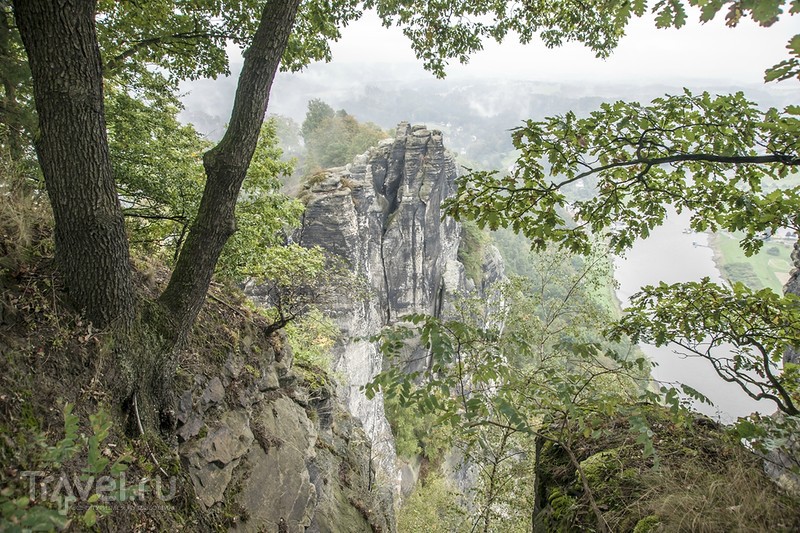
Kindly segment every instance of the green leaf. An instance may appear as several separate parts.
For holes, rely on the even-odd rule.
[[[87,527],[92,527],[96,524],[97,520],[97,515],[94,506],[90,506],[85,512],[82,518],[83,524]]]
[[[768,26],[774,23],[778,18],[781,12],[781,5],[783,4],[783,0],[758,0],[753,2],[752,13],[753,19],[758,22],[763,26]]]
[[[792,54],[800,57],[800,34],[799,34],[792,37],[788,43],[787,47]]]

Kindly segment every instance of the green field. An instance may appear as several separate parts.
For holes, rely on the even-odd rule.
[[[766,241],[759,253],[751,257],[747,257],[739,246],[739,235],[724,233],[712,235],[710,243],[715,252],[715,260],[724,278],[732,282],[739,281],[754,289],[769,288],[780,294],[791,267],[790,255],[793,247],[786,241]]]

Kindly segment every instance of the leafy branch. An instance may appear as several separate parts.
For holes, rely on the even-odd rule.
[[[608,103],[585,118],[578,118],[572,113],[527,123],[513,132],[514,145],[521,152],[516,167],[509,176],[493,172],[471,172],[459,182],[457,195],[447,202],[446,208],[453,217],[475,219],[481,227],[511,227],[529,238],[536,249],[544,249],[549,241],[575,252],[589,253],[594,235],[608,240],[613,251],[622,251],[664,221],[670,205],[679,211],[686,209],[692,211],[691,226],[696,231],[721,228],[745,233],[742,245],[748,254],[759,250],[764,235],[781,227],[799,229],[800,187],[781,188],[779,182],[800,168],[800,106],[788,106],[782,113],[773,108],[761,111],[741,93],[726,96],[694,95],[687,90],[681,95],[655,99],[649,106],[623,102]],[[592,198],[570,201],[568,187],[583,180],[597,192]]]
[[[633,297],[624,317],[610,331],[611,336],[628,335],[634,342],[643,341],[660,346],[672,344],[695,356],[709,360],[722,380],[739,385],[746,394],[756,400],[766,399],[772,401],[783,412],[789,415],[800,415],[800,382],[790,363],[786,363],[781,373],[779,365],[786,348],[800,346],[800,314],[797,295],[780,296],[768,289],[754,291],[739,283],[731,287],[722,287],[705,279],[700,282],[684,283],[645,288]]]

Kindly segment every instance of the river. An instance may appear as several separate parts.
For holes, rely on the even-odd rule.
[[[685,212],[681,214],[671,214],[664,225],[652,231],[650,237],[638,241],[624,256],[615,258],[615,277],[618,282],[617,296],[624,307],[628,304],[630,297],[645,285],[654,285],[661,281],[669,283],[696,281],[708,276],[712,281],[721,282],[722,278],[714,262],[708,234],[688,232],[689,214]],[[757,402],[749,397],[736,385],[725,382],[718,376],[709,362],[701,358],[682,356],[669,346],[660,347],[644,344],[640,347],[656,365],[652,372],[654,379],[663,382],[679,382],[691,386],[705,395],[713,402],[714,406],[695,403],[694,407],[700,412],[727,423],[756,411],[769,414],[775,410],[774,404],[767,401]]]

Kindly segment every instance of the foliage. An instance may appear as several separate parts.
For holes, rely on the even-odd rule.
[[[645,389],[648,364],[644,358],[617,351],[594,332],[597,325],[611,319],[593,297],[593,284],[605,275],[600,265],[586,262],[576,271],[569,256],[554,254],[538,266],[544,277],[537,281],[515,278],[500,287],[504,309],[501,317],[494,316],[487,326],[484,300],[466,300],[460,303],[456,316],[446,319],[417,315],[406,317],[407,324],[384,332],[380,337],[385,357],[399,361],[365,387],[368,396],[382,389],[386,405],[410,406],[418,418],[430,413],[437,417],[436,425],[445,425],[467,461],[481,468],[472,522],[485,530],[499,520],[506,526],[517,521],[524,530],[530,527],[530,515],[520,503],[530,497],[535,467],[534,436],[569,448],[578,434],[598,439],[603,433],[600,417],[623,412],[630,422],[629,431],[647,454],[654,453],[645,419],[637,414],[636,401],[652,401],[657,397]],[[430,359],[426,369],[408,374],[401,370],[409,339],[419,338]],[[572,270],[574,278],[559,275]]]
[[[30,158],[30,135],[34,128],[35,118],[32,108],[32,93],[30,83],[30,73],[20,39],[13,20],[13,15],[8,1],[1,1],[0,6],[0,93],[3,104],[0,108],[0,146],[8,150],[10,157],[16,161]]]
[[[259,19],[258,2],[230,2],[218,1],[183,4],[172,0],[163,0],[151,2],[146,6],[135,3],[123,3],[104,0],[98,3],[98,35],[107,71],[114,75],[124,69],[133,73],[139,73],[147,67],[158,67],[175,79],[211,77],[227,73],[226,41],[231,40],[237,43],[245,43],[253,29],[253,21]]]
[[[598,325],[611,322],[610,306],[598,296],[612,275],[610,262],[601,251],[586,258],[567,256],[559,252],[528,253],[527,276],[510,277],[509,281],[501,285],[501,293],[504,300],[511,303],[506,309],[504,334],[508,337],[514,335],[526,338],[536,348],[534,362],[544,362],[552,355],[558,355],[557,344],[565,342],[606,342],[599,334]],[[632,347],[620,338],[620,343],[611,347],[620,354],[629,354]],[[518,360],[515,351],[510,351],[509,359],[517,365],[531,364],[523,358]]]
[[[218,270],[234,278],[258,275],[262,270],[262,263],[267,260],[263,255],[264,249],[284,244],[288,239],[288,235],[299,226],[303,208],[299,201],[280,192],[282,176],[290,176],[293,164],[281,161],[282,152],[277,146],[276,122],[272,119],[265,122],[236,207],[237,232],[229,239],[218,263]]]
[[[109,435],[112,425],[111,416],[102,409],[89,417],[92,432],[88,437],[79,433],[79,417],[73,413],[74,404],[65,403],[63,408],[64,436],[56,445],[47,445],[43,433],[36,436],[36,444],[39,449],[39,463],[33,467],[46,471],[58,470],[78,455],[86,453],[87,463],[83,470],[85,476],[96,476],[104,474],[115,476],[127,470],[127,465],[133,458],[127,454],[122,454],[112,463],[108,453],[101,449]],[[58,510],[36,503],[27,497],[14,497],[14,490],[9,486],[0,491],[0,527],[5,531],[49,531],[66,528],[73,519],[68,519],[67,511],[75,497],[59,494]],[[112,510],[107,506],[99,502],[99,494],[92,494],[85,503],[89,504],[79,518],[84,527],[92,528],[100,518],[109,514]]]
[[[299,157],[302,153],[301,132],[300,127],[291,117],[275,114],[270,114],[269,119],[275,123],[278,145],[284,153],[284,157],[295,158]]]
[[[98,33],[107,71],[114,75],[132,79],[146,75],[146,70],[165,72],[171,82],[184,79],[192,79],[229,74],[226,47],[230,42],[242,48],[247,47],[261,17],[262,3],[255,0],[236,1],[222,0],[189,3],[173,0],[160,0],[143,5],[102,0],[98,6]],[[339,40],[340,28],[361,15],[354,0],[310,0],[301,2],[295,30],[283,54],[283,69],[297,71],[314,61],[330,60],[330,41]]]
[[[301,126],[301,133],[305,141],[309,141],[314,131],[321,127],[324,121],[331,119],[335,116],[335,111],[331,106],[320,99],[313,99],[308,102],[308,107],[305,118]]]
[[[444,427],[438,424],[438,417],[432,413],[421,411],[416,405],[402,406],[397,397],[385,398],[384,405],[385,414],[392,430],[397,456],[409,459],[421,456],[432,462],[436,463],[442,460],[445,454],[450,448],[450,432]]]
[[[646,364],[644,360],[632,362],[611,359],[600,353],[575,347],[573,353],[564,345],[560,357],[549,357],[544,364],[519,368],[508,363],[506,354],[517,353],[516,357],[533,361],[535,354],[529,343],[518,334],[504,339],[495,331],[480,328],[460,320],[440,321],[432,317],[408,316],[413,329],[397,329],[383,334],[385,355],[396,358],[405,339],[419,335],[431,355],[430,372],[406,374],[396,368],[384,372],[367,385],[368,397],[380,387],[387,402],[398,401],[401,406],[414,405],[423,413],[436,413],[438,424],[448,425],[454,436],[454,444],[462,449],[468,461],[481,467],[481,480],[474,522],[486,527],[503,515],[503,502],[513,502],[524,478],[530,480],[533,470],[531,447],[535,435],[570,447],[574,435],[599,435],[602,429],[596,425],[602,413],[623,412],[629,415],[632,434],[646,437],[640,441],[652,453],[643,421],[635,416],[633,405],[639,398],[639,392],[634,385],[636,370]],[[415,381],[423,384],[415,388]]]
[[[376,145],[379,140],[386,138],[386,134],[376,125],[372,123],[361,124],[352,116],[343,110],[335,112],[329,105],[318,99],[309,101],[307,114],[301,128],[307,152],[307,159],[305,166],[308,171],[318,168],[327,168],[346,165],[357,155]]]
[[[385,27],[399,26],[410,41],[417,57],[423,61],[424,66],[439,77],[443,76],[448,59],[453,58],[466,64],[469,55],[482,49],[485,38],[501,41],[512,31],[522,43],[530,43],[536,35],[549,47],[559,46],[565,42],[576,41],[584,44],[601,57],[607,56],[623,34],[623,29],[633,14],[631,3],[619,1],[603,2],[593,0],[588,2],[528,3],[491,1],[483,2],[466,2],[450,0],[433,4],[419,0],[403,1],[384,1],[366,0],[364,7],[375,8]],[[644,4],[636,3],[636,15],[644,14]]]
[[[307,248],[293,243],[285,246],[278,246],[262,250],[260,266],[250,274],[263,293],[268,306],[267,314],[272,323],[268,330],[274,331],[309,313],[316,308],[334,304],[335,299],[342,294],[358,294],[363,288],[363,284],[338,257],[328,255],[319,247]]]
[[[14,498],[12,490],[7,487],[0,491],[0,527],[5,531],[11,533],[22,533],[30,531],[51,531],[64,529],[69,521],[55,510],[39,505],[31,505],[30,499],[25,496]]]
[[[429,475],[425,480],[417,485],[398,513],[397,522],[398,531],[413,533],[454,533],[466,530],[464,512],[458,503],[459,497],[458,493],[448,486],[447,480],[435,475]]]
[[[647,287],[633,297],[625,315],[615,327],[615,334],[627,334],[634,341],[648,342],[659,346],[671,343],[691,355],[702,357],[710,361],[719,375],[725,380],[737,384],[753,399],[769,399],[782,411],[790,415],[797,415],[800,398],[800,382],[792,372],[780,372],[780,364],[786,346],[800,346],[800,313],[797,296],[790,294],[782,297],[767,289],[754,291],[740,283],[724,288],[705,279],[701,281],[669,285],[662,283],[656,287]]]
[[[683,95],[655,99],[650,106],[621,102],[601,105],[601,109],[580,120],[572,113],[539,121],[530,121],[513,132],[514,146],[521,151],[515,172],[505,177],[494,171],[473,173],[459,183],[457,196],[447,204],[453,216],[475,219],[481,227],[510,227],[526,235],[537,249],[543,249],[549,241],[576,252],[588,252],[593,234],[608,240],[615,252],[629,247],[638,237],[645,237],[666,218],[669,206],[692,211],[691,226],[695,231],[722,229],[745,232],[742,245],[749,254],[760,249],[763,233],[782,227],[796,228],[795,214],[800,206],[798,187],[762,192],[762,183],[787,177],[793,166],[800,165],[800,146],[797,133],[800,126],[800,108],[790,105],[782,113],[774,108],[761,112],[741,94],[713,97],[706,92],[697,97],[686,90]],[[560,188],[590,176],[597,176],[597,196],[569,203]],[[566,213],[575,219],[575,225],[567,224]]]
[[[113,86],[108,86],[106,104],[109,111],[109,142],[118,188],[132,235],[131,242],[149,253],[168,251],[167,257],[174,261],[195,218],[204,187],[204,172],[201,156],[211,146],[190,126],[183,125],[177,120],[178,104],[174,98],[155,95],[151,101],[138,98]],[[302,208],[299,202],[280,193],[280,177],[291,173],[291,164],[280,161],[282,153],[277,147],[276,124],[274,120],[265,121],[237,206],[237,231],[227,244],[218,264],[218,270],[230,278],[243,278],[259,267],[262,249],[279,244],[291,229],[298,225]]]
[[[23,532],[28,531],[49,531],[65,528],[69,523],[69,519],[57,510],[32,502],[28,496],[15,496],[12,486],[6,486],[0,493],[0,527],[5,531]],[[78,417],[72,414],[73,405],[65,403],[63,411],[65,436],[56,445],[47,447],[44,444],[44,435],[39,435],[38,441],[43,464],[59,469],[63,462],[72,458],[78,450]]]
[[[726,24],[731,27],[735,27],[742,19],[748,17],[760,25],[767,27],[775,23],[784,12],[784,5],[789,4],[788,14],[792,15],[800,13],[800,6],[795,0],[737,0],[728,2],[720,0],[688,0],[689,5],[699,7],[701,11],[700,20],[705,23],[711,20],[727,5],[728,9],[725,18]],[[766,70],[765,81],[779,81],[796,77],[800,79],[800,35],[795,35],[787,45],[791,57]],[[680,1],[660,1],[655,4],[653,10],[656,15],[656,27],[663,28],[673,26],[679,28],[684,25],[687,17],[686,10]]]
[[[284,54],[283,69],[298,70],[314,61],[331,59],[330,42],[338,40],[341,28],[362,15],[363,9],[375,9],[384,26],[398,26],[408,38],[416,55],[427,69],[441,77],[450,58],[466,63],[471,54],[481,50],[486,39],[501,41],[512,33],[523,43],[529,43],[538,35],[547,47],[555,47],[571,41],[583,43],[601,57],[607,56],[617,43],[632,16],[642,16],[648,9],[646,1],[580,2],[524,4],[493,1],[479,3],[450,0],[436,4],[414,1],[336,0],[332,1],[308,0],[301,2],[294,31]],[[201,76],[212,77],[229,72],[225,44],[230,41],[241,47],[246,47],[260,17],[261,4],[253,0],[238,2],[219,0],[186,4],[172,0],[160,0],[144,6],[103,0],[98,4],[98,31],[107,69],[112,73],[124,71],[141,75],[147,66],[168,73],[168,79],[193,79]],[[781,12],[783,2],[732,2],[727,19],[728,25],[734,25],[745,15],[763,25],[770,25]],[[658,2],[653,7],[659,27],[683,25],[687,15],[681,2]],[[688,4],[702,7],[702,20],[710,20],[724,5],[722,1],[690,0]],[[796,59],[777,66],[775,76],[781,79],[795,74]],[[793,39],[787,47],[793,55],[799,53]],[[796,13],[797,7],[792,3],[789,13]]]
[[[306,313],[298,317],[295,321],[287,323],[284,328],[294,356],[295,368],[305,375],[306,381],[311,382],[317,382],[321,379],[319,374],[331,375],[332,371],[331,350],[339,337],[340,331],[333,321],[322,313],[318,308],[313,307]]]
[[[441,77],[450,58],[466,63],[471,54],[482,49],[484,39],[501,41],[510,33],[516,35],[523,44],[530,43],[537,34],[547,47],[561,46],[564,42],[577,41],[587,46],[600,57],[606,57],[616,46],[632,16],[642,16],[648,11],[649,3],[645,0],[630,2],[592,2],[526,3],[492,1],[475,3],[452,0],[431,4],[417,0],[380,2],[368,0],[363,3],[366,8],[375,8],[385,27],[399,26],[411,42],[416,55],[423,60],[424,67]],[[687,5],[700,7],[702,22],[710,21],[725,6],[729,6],[725,22],[730,26],[736,26],[743,17],[748,17],[763,26],[768,26],[775,22],[783,12],[784,6],[789,3],[788,13],[793,15],[800,12],[797,2],[792,0],[743,0],[726,2],[722,0],[688,0]],[[679,0],[668,1],[662,0],[654,3],[649,10],[655,14],[657,27],[683,26],[687,18],[686,6]],[[787,45],[791,58],[779,63],[767,71],[765,80],[781,80],[800,75],[800,36],[794,36]]]
[[[531,279],[536,276],[535,267],[538,263],[531,250],[530,243],[525,237],[508,229],[501,229],[490,233],[493,243],[497,248],[503,259],[505,270],[508,275]]]
[[[588,253],[597,240],[610,243],[612,250],[619,253],[663,223],[671,208],[690,211],[692,230],[742,232],[740,245],[748,257],[761,249],[764,239],[781,227],[797,231],[800,190],[793,181],[800,162],[800,106],[760,110],[741,93],[726,95],[694,94],[685,89],[683,94],[655,99],[650,105],[621,102],[601,104],[600,109],[581,118],[572,112],[538,121],[528,120],[511,135],[520,156],[510,176],[494,172],[473,172],[459,183],[457,196],[447,203],[451,215],[476,220],[481,227],[510,228],[527,236],[537,250],[553,244],[575,252]],[[780,297],[769,290],[754,291],[739,284],[724,288],[706,281],[642,289],[615,330],[639,340],[674,345],[711,361],[721,378],[739,384],[751,397],[771,399],[784,413],[796,414],[796,380],[790,364],[782,375],[778,367],[782,357],[791,360],[792,348],[798,346],[795,296]],[[767,27],[779,18],[786,1],[731,2],[691,0],[687,3],[701,8],[701,21],[709,20],[727,4],[729,25],[736,25],[744,15]],[[658,27],[682,26],[686,19],[686,8],[681,2],[658,2],[654,8]],[[767,71],[767,80],[788,78],[800,73],[795,57]],[[568,186],[581,182],[593,186],[594,196],[567,198]],[[676,406],[675,392],[664,390],[668,404]],[[734,345],[729,356],[721,347],[725,341]],[[790,2],[789,15],[799,12],[797,2]],[[796,55],[797,35],[788,48]],[[703,397],[699,391],[691,391],[694,397]]]
[[[464,265],[467,278],[473,281],[477,287],[481,285],[483,276],[482,269],[485,251],[486,246],[489,244],[489,236],[474,223],[470,221],[464,221],[461,226],[461,231],[457,259]]]
[[[172,247],[171,256],[176,256],[197,209],[202,191],[204,178],[201,155],[209,146],[191,126],[184,126],[177,120],[178,104],[174,99],[159,97],[151,101],[142,100],[110,84],[106,91],[106,106],[108,113],[108,130],[109,144],[119,194],[132,236],[132,244],[154,253],[162,247]]]

